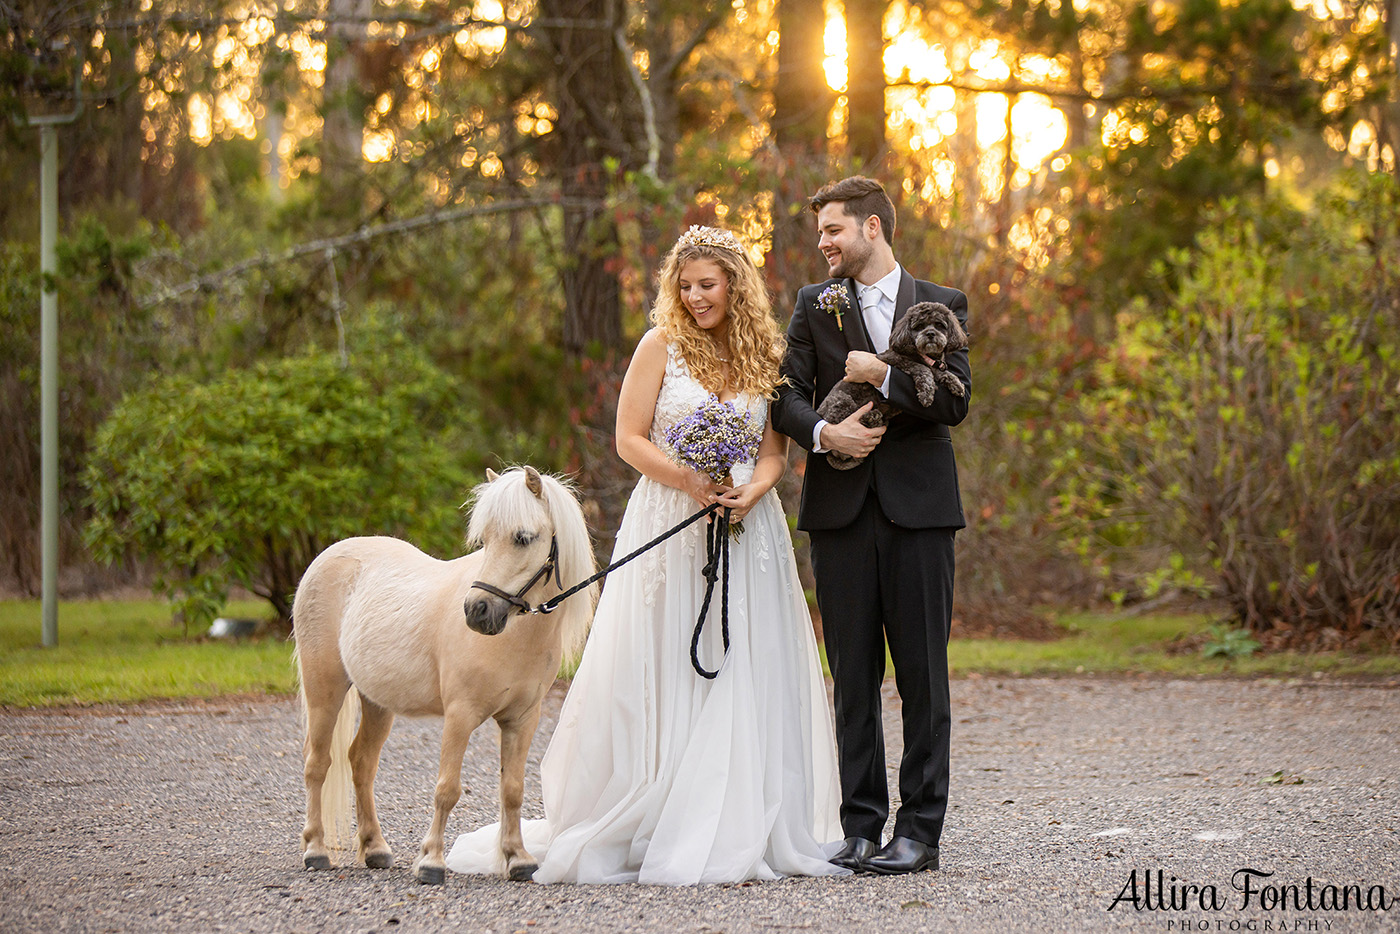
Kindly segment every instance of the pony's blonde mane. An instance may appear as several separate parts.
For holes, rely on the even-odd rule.
[[[468,545],[476,548],[492,530],[513,531],[526,528],[539,529],[552,524],[559,548],[559,574],[565,588],[570,588],[591,576],[596,570],[591,542],[583,513],[570,483],[548,474],[540,474],[544,497],[537,497],[528,489],[524,468],[511,468],[495,480],[476,486],[468,529]],[[565,658],[572,660],[582,651],[598,596],[598,584],[594,583],[587,590],[567,599],[553,615],[558,621]]]

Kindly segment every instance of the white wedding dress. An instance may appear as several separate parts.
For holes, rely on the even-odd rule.
[[[608,576],[582,659],[541,766],[545,819],[524,821],[524,844],[539,864],[536,882],[691,884],[845,873],[825,860],[841,841],[833,730],[813,632],[797,574],[785,516],[776,493],[769,491],[743,521],[743,533],[730,547],[729,651],[715,680],[703,680],[690,666],[691,637],[704,593],[704,519]],[[615,557],[628,554],[698,510],[691,497],[643,476],[632,494],[616,542]],[[669,453],[665,430],[711,399],[673,349],[669,356],[650,432],[652,441]],[[504,872],[498,846],[499,824],[459,836],[446,859],[448,867],[462,873]],[[723,657],[718,583],[701,642],[700,663],[712,672]],[[761,421],[767,418],[767,399],[742,396],[735,402]],[[733,468],[736,485],[752,478],[753,461]]]

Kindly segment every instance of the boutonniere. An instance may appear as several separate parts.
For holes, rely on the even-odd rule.
[[[818,296],[818,306],[827,313],[835,316],[839,331],[844,331],[842,316],[849,308],[849,296],[844,286],[837,284],[833,284],[824,289]]]

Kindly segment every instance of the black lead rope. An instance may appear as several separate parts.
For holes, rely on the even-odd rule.
[[[726,657],[730,646],[728,608],[729,578],[730,508],[715,502],[578,584],[534,607],[522,600],[523,594],[511,595],[478,581],[473,586],[504,597],[524,612],[546,614],[553,612],[566,600],[607,576],[612,571],[628,563],[708,515],[720,513],[707,532],[706,545],[706,564],[701,572],[708,583],[692,639],[691,652],[692,667],[702,677],[713,680],[721,669],[706,672],[698,658],[698,647],[716,581],[722,572],[721,607],[721,622],[723,643]],[[541,573],[547,573],[552,562],[547,562]],[[529,589],[539,577],[538,573],[525,590]],[[554,573],[557,581],[559,572],[555,566]]]
[[[701,571],[707,582],[705,594],[693,634],[691,646],[691,662],[694,669],[701,677],[712,680],[717,676],[730,647],[728,611],[730,530],[730,510],[726,507],[720,517],[711,524],[707,532],[706,547],[707,563]],[[714,672],[705,670],[699,659],[699,645],[715,584],[721,573],[723,581],[721,595],[721,631],[724,650],[724,656]]]

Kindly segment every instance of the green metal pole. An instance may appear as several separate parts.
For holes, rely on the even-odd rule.
[[[58,403],[58,316],[55,284],[57,271],[55,250],[58,224],[58,170],[56,126],[74,122],[83,110],[81,51],[76,51],[73,73],[73,108],[70,113],[27,117],[25,122],[40,129],[41,157],[40,197],[41,203],[41,320],[40,373],[42,623],[42,642],[45,647],[56,647],[58,639],[57,623],[58,607],[57,580],[59,565]],[[55,51],[61,50],[67,43],[61,42],[53,46]]]
[[[56,292],[54,288],[56,272],[55,248],[57,223],[57,135],[53,125],[41,125],[42,166],[41,171],[41,403],[42,642],[45,647],[57,646],[58,500],[58,321]]]

